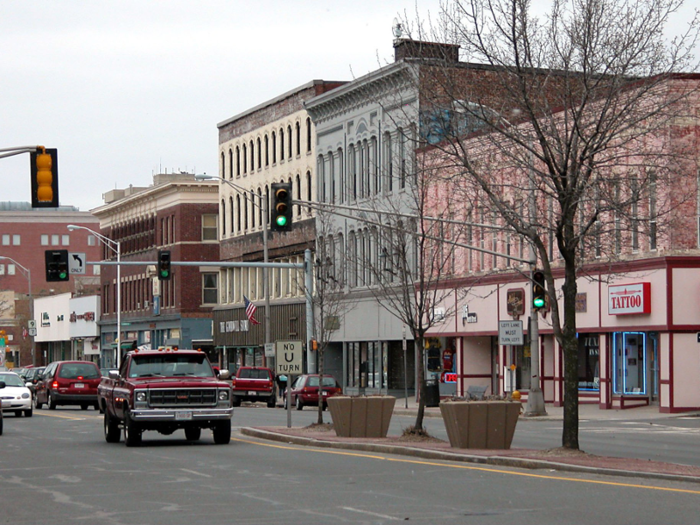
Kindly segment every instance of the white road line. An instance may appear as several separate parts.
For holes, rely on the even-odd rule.
[[[373,516],[379,518],[392,520],[405,521],[401,518],[395,517],[396,516],[385,515],[368,511],[363,510],[350,507],[341,507],[342,509],[359,513]]]
[[[204,477],[209,478],[213,477],[212,476],[204,473],[202,473],[192,470],[182,468],[179,470],[181,470],[188,473]]]

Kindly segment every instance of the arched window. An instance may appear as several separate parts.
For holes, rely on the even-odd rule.
[[[240,176],[241,174],[241,165],[240,150],[239,146],[236,146],[236,176]]]
[[[296,177],[296,186],[297,192],[296,199],[300,202],[302,198],[301,193],[301,180],[299,174],[297,174]],[[297,216],[301,216],[301,205],[297,205]]]
[[[373,190],[373,194],[378,194],[380,190],[379,171],[377,163],[378,159],[377,142],[377,138],[373,136],[370,139],[370,168]]]
[[[265,189],[265,196],[266,204],[265,208],[267,211],[267,216],[265,217],[265,221],[269,226],[270,218],[270,190],[268,186],[266,186]]]
[[[277,152],[276,147],[276,134],[273,130],[272,135],[272,143],[271,147],[272,151],[272,163],[275,164],[276,162],[276,156]]]
[[[240,195],[236,195],[236,217],[237,231],[240,232],[241,230],[242,223],[241,222],[241,208]]]
[[[285,154],[284,143],[285,138],[284,135],[284,129],[280,128],[279,132],[280,148],[280,161],[284,160],[284,152]]]
[[[254,141],[250,139],[250,172],[253,173],[255,168],[254,159],[255,161],[254,148]]]
[[[306,175],[307,195],[307,199],[310,203],[312,200],[312,189],[311,172],[307,170]]]
[[[221,152],[221,176],[222,178],[225,177],[225,153],[223,152]]]
[[[338,148],[337,153],[337,177],[338,181],[337,183],[337,187],[339,202],[341,203],[345,202],[346,196],[346,184],[343,159],[344,161],[344,154],[342,148]]]
[[[262,195],[262,191],[259,187],[257,193],[258,197],[257,201],[258,207],[258,222],[261,227],[263,224],[263,216]]]
[[[258,136],[257,141],[257,154],[258,160],[257,158],[258,169],[262,169],[262,155],[261,140]]]
[[[318,155],[317,162],[317,198],[319,202],[325,202],[325,174],[324,155]]]
[[[383,175],[386,181],[385,187],[384,189],[390,193],[393,189],[393,152],[391,135],[388,131],[384,136],[384,149],[383,153],[384,173]]]
[[[243,174],[247,174],[247,149],[246,144],[243,144],[242,148],[243,168]]]
[[[230,216],[231,234],[233,237],[235,225],[234,206],[234,203],[233,198],[231,195],[229,198]]]
[[[226,234],[226,206],[225,201],[223,198],[221,201],[221,208],[220,212],[221,222],[221,231],[222,239]]]
[[[354,144],[350,144],[348,148],[348,160],[349,182],[350,200],[357,200],[358,185],[357,172],[357,156],[355,146]]]
[[[248,212],[248,201],[247,194],[243,196],[243,225],[244,231],[248,231],[248,221],[249,217]]]
[[[299,156],[300,154],[301,147],[300,128],[300,123],[296,121],[296,155]]]
[[[292,129],[291,125],[288,125],[287,129],[288,141],[288,158],[292,159]]]
[[[265,146],[265,167],[269,166],[269,137],[266,133],[264,140]]]
[[[233,178],[233,165],[234,167],[233,160],[233,151],[230,147],[229,149],[229,178]]]
[[[247,194],[251,204],[251,229],[255,229],[256,219],[256,211],[255,204],[253,196],[254,195],[252,192],[251,194]]]
[[[307,117],[306,122],[306,129],[307,153],[312,151],[311,150],[311,137],[312,139],[311,130],[311,119]]]

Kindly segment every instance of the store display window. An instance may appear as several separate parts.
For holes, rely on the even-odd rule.
[[[613,336],[613,393],[625,395],[647,395],[647,357],[645,332],[615,332]]]
[[[579,345],[578,362],[578,384],[579,390],[588,391],[599,391],[599,366],[600,362],[599,339],[599,335],[586,335],[580,334],[578,338]]]

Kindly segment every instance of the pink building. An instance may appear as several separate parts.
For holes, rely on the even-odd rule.
[[[655,193],[639,204],[640,215],[657,206],[666,206],[665,229],[648,228],[603,232],[598,240],[594,234],[579,278],[576,305],[579,348],[579,402],[598,404],[601,409],[655,405],[662,412],[676,412],[700,409],[700,389],[696,388],[700,370],[700,278],[700,206],[698,188],[700,157],[700,102],[694,97],[687,118],[674,120],[658,132],[650,144],[661,156],[682,151],[686,159],[674,166],[669,179],[654,186]],[[525,399],[530,388],[532,351],[539,354],[541,387],[547,403],[563,404],[563,357],[553,334],[550,308],[539,310],[539,341],[530,341],[529,320],[532,314],[527,242],[500,231],[475,227],[466,228],[457,242],[505,254],[497,256],[467,248],[457,248],[450,287],[453,291],[440,307],[447,315],[429,331],[429,371],[441,378],[441,393],[464,394],[469,386],[488,386],[487,394],[519,389]],[[485,201],[474,188],[469,199],[460,199],[471,211],[460,214],[467,222],[498,223]],[[521,171],[509,167],[496,172],[513,192],[528,185]],[[466,195],[443,183],[432,192],[433,209],[450,207],[450,194]],[[465,148],[483,149],[483,157],[498,165],[499,157],[479,135],[465,138]],[[550,256],[559,297],[564,270],[554,239],[550,239]],[[431,148],[419,152],[420,162],[440,170],[441,150]],[[642,166],[640,151],[624,150],[631,164]],[[699,77],[688,75],[673,81],[700,86]],[[537,202],[538,213],[547,213],[549,202]],[[465,185],[464,176],[448,183]],[[613,260],[607,260],[605,250],[613,250]],[[441,359],[434,359],[431,370],[430,352]],[[505,335],[505,325],[514,331]]]

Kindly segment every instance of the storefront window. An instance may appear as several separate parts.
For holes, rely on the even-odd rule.
[[[618,394],[626,394],[647,395],[646,372],[647,368],[646,355],[646,338],[643,332],[618,332],[613,334],[613,393]]]
[[[599,391],[599,337],[596,335],[580,335],[578,339],[578,386],[580,390],[593,391]]]

